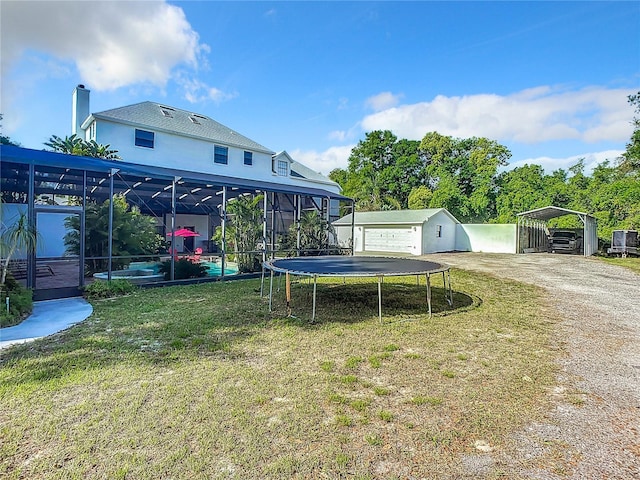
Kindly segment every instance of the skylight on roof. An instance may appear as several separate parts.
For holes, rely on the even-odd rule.
[[[175,112],[175,110],[173,108],[161,105],[157,105],[160,109],[163,116],[171,118],[173,117],[173,112]]]
[[[189,118],[190,119],[192,123],[200,125],[200,122],[196,119],[194,115],[190,115]]]

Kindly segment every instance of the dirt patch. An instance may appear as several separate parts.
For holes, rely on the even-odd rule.
[[[556,342],[563,349],[557,386],[549,393],[554,410],[548,412],[546,424],[529,425],[514,437],[514,453],[496,452],[496,461],[522,478],[541,479],[568,478],[572,479],[601,478],[619,479],[640,478],[640,276],[624,268],[607,264],[596,259],[569,255],[536,254],[522,255],[460,253],[426,255],[426,259],[444,261],[454,267],[482,272],[540,286],[547,291],[550,301],[564,319],[557,331]],[[533,469],[518,468],[533,456],[543,458],[548,445],[561,445],[565,455],[550,462],[548,458]]]

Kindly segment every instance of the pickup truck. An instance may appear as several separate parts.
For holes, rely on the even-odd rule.
[[[559,230],[552,232],[549,238],[549,251],[552,253],[560,252],[571,253],[577,253],[578,245],[578,241],[576,233],[573,231]]]

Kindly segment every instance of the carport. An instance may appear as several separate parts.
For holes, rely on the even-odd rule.
[[[590,256],[596,253],[598,249],[597,222],[595,218],[589,214],[555,206],[548,206],[517,214],[517,253],[525,253],[538,251],[547,251],[548,231],[547,222],[551,219],[567,215],[577,215],[580,219],[583,225],[583,244],[584,256]]]

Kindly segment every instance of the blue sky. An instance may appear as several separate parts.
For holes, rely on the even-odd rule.
[[[390,129],[399,137],[419,140],[430,130],[458,137],[484,136],[498,141],[512,150],[511,167],[527,163],[542,164],[548,171],[569,166],[583,156],[588,166],[620,155],[631,135],[634,112],[626,97],[640,90],[640,2],[197,2],[1,1],[2,72],[1,105],[3,134],[30,148],[40,149],[51,135],[70,135],[72,89],[81,82],[91,90],[91,112],[151,100],[209,116],[275,151],[287,150],[294,158],[323,173],[346,165],[350,150],[369,130]]]

